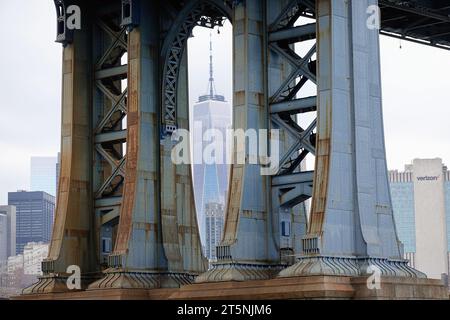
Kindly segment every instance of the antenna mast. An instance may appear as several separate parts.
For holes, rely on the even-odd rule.
[[[214,95],[214,83],[213,64],[213,56],[212,39],[212,35],[210,32],[210,69],[209,88],[209,94],[211,99],[213,99]]]

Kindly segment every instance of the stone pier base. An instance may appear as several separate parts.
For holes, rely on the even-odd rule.
[[[136,300],[140,299],[153,300],[241,300],[249,299],[255,300],[304,299],[342,299],[346,300],[361,299],[391,299],[400,300],[423,299],[449,299],[449,290],[440,280],[414,278],[384,277],[381,280],[381,288],[370,290],[367,286],[367,277],[325,276],[306,276],[304,277],[280,278],[268,280],[238,281],[193,284],[184,286],[179,289],[154,289],[150,290],[140,289],[113,289],[80,291],[76,292],[28,295],[23,295],[15,299],[64,300],[96,300]]]
[[[381,289],[370,290],[367,286],[367,277],[320,276],[308,276],[305,277],[280,278],[264,281],[233,282],[201,284],[196,284],[183,287],[172,295],[169,299],[231,299],[235,300],[248,299],[267,299],[271,300],[282,299],[343,299],[347,300],[358,299],[449,299],[448,288],[443,285],[440,280],[436,280],[412,278],[381,278]]]
[[[13,300],[168,300],[170,296],[180,289],[103,289],[101,290],[94,290],[78,291],[55,293],[42,294],[24,295],[14,297]]]

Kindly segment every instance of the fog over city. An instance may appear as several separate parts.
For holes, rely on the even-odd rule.
[[[0,36],[3,44],[0,54],[0,94],[1,98],[0,107],[0,204],[6,204],[8,190],[29,189],[30,156],[56,156],[60,146],[61,60],[62,46],[54,42],[56,31],[56,19],[53,1],[12,1],[0,0],[0,19],[7,28],[0,28]],[[390,38],[382,37],[381,50],[385,133],[389,169],[403,169],[403,165],[415,158],[440,158],[450,166],[450,52]],[[206,93],[209,68],[209,41],[211,33],[214,44],[216,90],[228,100],[232,99],[231,49],[232,43],[231,26],[228,22],[220,31],[196,28],[189,43],[190,73],[190,102],[194,103],[198,96]]]

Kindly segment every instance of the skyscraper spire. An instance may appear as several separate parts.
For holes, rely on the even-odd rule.
[[[213,60],[212,41],[212,33],[210,33],[210,69],[209,88],[209,93],[212,98],[214,96],[215,86],[214,88],[214,83],[213,64]]]
[[[199,97],[199,102],[211,100],[216,101],[220,101],[224,102],[225,100],[224,96],[220,95],[219,96],[216,92],[214,77],[213,58],[213,48],[212,37],[212,33],[210,33],[210,50],[209,73],[208,90],[206,95],[203,95]]]

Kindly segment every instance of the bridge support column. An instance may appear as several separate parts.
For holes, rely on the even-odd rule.
[[[369,17],[366,12],[369,5],[376,5],[377,1],[372,0],[352,1],[318,0],[316,4],[318,45],[318,122],[316,164],[311,215],[307,234],[303,239],[303,253],[296,264],[282,271],[280,277],[315,275],[333,275],[356,276],[368,274],[368,266],[377,267],[383,276],[414,277],[424,277],[421,273],[409,267],[402,257],[401,245],[396,234],[388,183],[382,115],[379,44],[378,30],[369,28],[367,22]]]
[[[92,176],[91,161],[92,156],[91,147],[92,143],[91,128],[91,95],[92,73],[91,46],[92,42],[90,18],[87,13],[82,21],[82,28],[74,36],[72,43],[63,48],[62,77],[62,112],[61,163],[60,176],[55,219],[48,257],[42,264],[42,270],[44,274],[37,283],[24,290],[24,294],[46,293],[67,291],[66,280],[69,275],[67,270],[69,266],[78,266],[82,274],[82,286],[86,286],[90,278],[101,275],[97,265],[96,252],[92,245],[94,241],[93,226],[94,221],[92,216],[93,204],[91,180]],[[70,1],[80,6],[83,12],[89,13],[91,8],[82,1]]]
[[[171,161],[171,152],[173,145],[170,135],[160,141],[160,64],[161,60],[159,43],[160,35],[157,3],[142,1],[140,8],[140,24],[129,33],[128,76],[128,115],[127,160],[124,192],[116,244],[113,252],[109,257],[108,267],[104,278],[90,285],[89,290],[104,289],[136,289],[177,288],[182,285],[191,283],[196,275],[205,270],[195,216],[189,166],[175,166]],[[181,127],[188,125],[187,98],[183,97],[184,104],[178,104],[178,121]],[[180,83],[187,83],[187,61],[186,56],[181,64]],[[180,90],[181,94],[185,94],[188,90]]]

